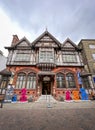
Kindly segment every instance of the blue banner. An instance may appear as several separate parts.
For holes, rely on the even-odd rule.
[[[82,84],[82,81],[79,70],[77,73],[78,81],[79,84]]]

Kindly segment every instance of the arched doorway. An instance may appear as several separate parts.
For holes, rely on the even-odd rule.
[[[51,94],[51,82],[49,81],[43,81],[42,86],[42,95],[46,95],[47,93],[47,95]]]
[[[48,76],[44,76],[43,78],[42,87],[42,94],[44,95],[49,94],[47,95],[51,94],[51,80],[49,79],[52,79]]]

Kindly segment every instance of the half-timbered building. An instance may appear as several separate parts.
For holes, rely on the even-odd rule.
[[[19,96],[21,89],[25,87],[27,90],[27,94],[28,96],[32,95],[36,98],[41,95],[50,94],[54,96],[55,98],[59,98],[60,95],[64,95],[65,92],[68,88],[70,91],[75,90],[79,90],[80,85],[81,83],[79,75],[84,66],[83,63],[81,56],[81,49],[74,43],[68,38],[62,43],[61,43],[51,34],[46,30],[46,31],[42,34],[35,40],[31,43],[29,42],[27,38],[25,38],[19,39],[17,35],[13,35],[13,38],[12,43],[10,47],[6,47],[4,48],[8,49],[9,53],[7,61],[7,70],[11,71],[12,73],[10,82],[15,86],[15,93]]]

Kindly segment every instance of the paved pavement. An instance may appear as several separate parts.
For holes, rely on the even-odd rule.
[[[0,130],[95,130],[95,101],[76,101],[71,102],[41,102],[23,103],[4,103],[3,109],[2,107],[0,110]]]

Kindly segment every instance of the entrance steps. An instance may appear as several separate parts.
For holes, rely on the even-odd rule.
[[[37,101],[35,102],[41,102],[39,103],[43,102],[41,103],[46,102],[54,102],[52,103],[57,102],[53,97],[52,95],[41,95]]]

